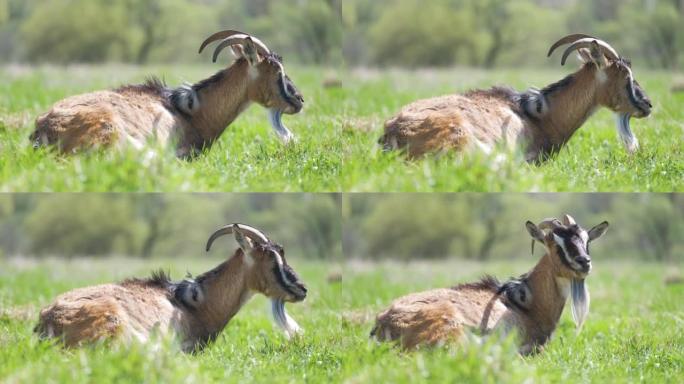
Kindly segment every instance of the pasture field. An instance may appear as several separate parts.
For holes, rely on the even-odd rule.
[[[649,120],[632,120],[632,127],[641,143],[641,150],[634,156],[627,155],[618,139],[612,114],[602,109],[580,129],[567,146],[553,159],[540,166],[526,164],[519,156],[508,154],[503,162],[477,153],[466,157],[449,154],[408,162],[398,153],[383,153],[376,144],[384,121],[406,104],[417,99],[499,84],[509,84],[517,89],[544,85],[561,78],[565,73],[558,71],[448,69],[408,71],[404,70],[353,70],[343,77],[343,87],[323,88],[325,79],[340,77],[335,71],[318,68],[292,68],[289,73],[306,98],[305,108],[299,115],[285,116],[284,121],[299,138],[295,145],[283,146],[272,132],[262,107],[253,106],[230,126],[211,150],[192,161],[177,160],[170,151],[158,151],[158,157],[149,160],[140,152],[110,153],[101,151],[75,156],[60,156],[45,150],[33,151],[28,140],[35,117],[49,108],[54,102],[70,95],[142,81],[149,75],[158,75],[174,87],[185,81],[196,81],[218,70],[217,66],[154,66],[144,67],[107,65],[103,66],[39,67],[7,66],[0,70],[0,191],[100,191],[119,192],[142,191],[195,191],[306,192],[355,191],[411,192],[450,191],[518,192],[529,191],[684,191],[684,161],[682,141],[684,137],[684,93],[670,93],[670,86],[679,77],[669,73],[637,71],[637,77],[653,100],[655,108]]]
[[[345,87],[343,132],[345,144],[341,182],[344,190],[365,192],[380,191],[425,192],[438,191],[527,192],[590,191],[617,192],[684,191],[684,92],[674,93],[670,90],[673,82],[684,80],[684,76],[670,73],[641,71],[635,64],[635,76],[654,102],[653,114],[646,120],[632,120],[632,128],[642,147],[634,157],[627,154],[618,138],[612,113],[605,109],[599,111],[585,123],[556,157],[539,166],[526,164],[520,156],[507,154],[504,161],[494,161],[499,154],[460,157],[453,154],[431,156],[419,161],[405,161],[401,155],[384,153],[375,145],[383,130],[384,121],[398,112],[402,106],[418,99],[506,84],[520,91],[532,86],[540,88],[562,78],[576,68],[569,66],[556,70],[500,69],[490,71],[461,68],[433,70],[353,70],[345,76]]]
[[[354,356],[343,364],[343,377],[349,382],[378,382],[411,383],[421,382],[452,383],[478,382],[491,383],[523,382],[528,383],[591,382],[600,383],[644,382],[661,383],[682,383],[684,376],[684,283],[664,285],[664,276],[671,272],[661,264],[607,260],[594,257],[594,270],[587,281],[591,297],[590,312],[581,332],[577,335],[568,304],[554,336],[544,352],[536,356],[523,358],[518,356],[511,339],[501,345],[489,340],[485,345],[468,348],[441,348],[405,354],[386,344],[381,346],[368,342],[367,336],[373,326],[374,316],[394,299],[405,294],[475,280],[487,272],[503,279],[526,272],[533,264],[533,260],[478,263],[460,260],[411,262],[407,264],[392,262],[375,263],[351,262],[346,270],[342,300],[344,304],[342,326],[349,339],[345,341],[347,354]]]
[[[664,285],[664,278],[669,272],[664,265],[596,260],[595,269],[588,281],[592,299],[590,314],[582,332],[577,335],[568,310],[563,314],[558,330],[545,352],[535,357],[520,358],[510,340],[502,345],[491,343],[464,349],[453,347],[404,353],[387,343],[378,344],[367,339],[375,314],[400,295],[419,290],[447,286],[476,278],[484,273],[492,273],[502,278],[524,272],[531,266],[532,260],[482,264],[460,260],[412,262],[408,264],[389,262],[376,263],[351,261],[343,267],[343,283],[328,283],[325,278],[329,273],[340,270],[339,265],[294,259],[290,262],[309,286],[310,295],[303,303],[288,305],[289,311],[305,330],[302,338],[288,342],[271,322],[266,299],[257,296],[235,317],[216,341],[202,352],[194,355],[183,355],[173,343],[113,348],[102,345],[67,351],[47,342],[38,342],[32,334],[39,309],[59,293],[79,286],[119,280],[132,275],[142,276],[161,266],[170,270],[174,278],[182,277],[186,270],[202,272],[220,261],[216,259],[188,260],[113,259],[33,260],[5,260],[0,271],[0,382],[166,382],[265,382],[357,383],[478,382],[682,382],[684,375],[684,284]]]
[[[0,191],[72,191],[95,191],[118,192],[145,191],[180,192],[184,191],[319,192],[339,191],[339,173],[341,166],[341,138],[337,113],[341,104],[342,91],[338,88],[323,88],[322,83],[327,77],[339,75],[334,71],[318,68],[297,68],[287,72],[305,97],[305,108],[299,115],[283,117],[283,121],[299,139],[294,145],[283,146],[268,124],[265,109],[254,104],[229,127],[211,149],[193,161],[177,160],[171,151],[160,151],[156,158],[149,160],[140,152],[120,153],[95,152],[84,155],[66,157],[44,150],[34,151],[27,138],[33,130],[35,117],[48,110],[53,103],[67,96],[97,90],[114,88],[127,83],[139,83],[152,74],[164,79],[173,88],[185,81],[194,82],[207,77],[220,69],[219,65],[184,66],[180,65],[138,67],[111,64],[105,66],[29,67],[16,66],[0,67],[0,186]]]
[[[48,342],[38,342],[32,333],[40,308],[53,300],[56,295],[70,289],[87,285],[118,281],[131,276],[148,276],[151,270],[162,267],[169,270],[173,278],[181,279],[187,271],[198,273],[205,271],[219,263],[220,259],[161,260],[119,259],[115,258],[32,261],[4,261],[0,270],[0,383],[48,383],[52,382],[87,383],[103,382],[157,383],[244,383],[329,382],[340,378],[344,337],[339,331],[340,283],[327,283],[326,275],[340,269],[331,264],[293,259],[289,262],[309,287],[310,293],[304,302],[286,305],[288,312],[305,329],[304,337],[288,342],[270,319],[270,301],[257,294],[233,319],[215,342],[201,353],[193,355],[183,354],[175,343],[166,340],[154,345],[113,348],[102,345],[67,351]]]

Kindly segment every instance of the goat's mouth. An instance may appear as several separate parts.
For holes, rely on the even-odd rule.
[[[279,137],[284,143],[288,143],[295,140],[294,134],[283,124],[282,120],[283,110],[272,108],[268,110],[268,119],[271,126],[276,133]]]
[[[275,323],[284,331],[286,336],[288,339],[292,337],[297,334],[302,333],[301,327],[297,324],[295,320],[290,317],[287,313],[285,309],[285,300],[275,298],[271,300],[272,306],[272,313]]]
[[[276,266],[274,272],[279,285],[280,285],[285,294],[279,299],[288,302],[296,302],[303,301],[307,295],[307,287],[301,282],[296,274],[288,264],[284,264]]]
[[[630,126],[631,113],[617,113],[616,116],[616,121],[618,133],[623,144],[626,150],[630,153],[634,153],[638,150],[639,146],[638,140],[633,133]]]
[[[580,268],[575,270],[575,272],[578,277],[578,278],[582,278],[582,279],[587,277],[591,271],[592,267],[590,262],[589,264],[585,264],[580,266]]]

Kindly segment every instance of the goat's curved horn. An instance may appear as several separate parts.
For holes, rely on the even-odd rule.
[[[565,226],[569,226],[576,225],[576,223],[575,219],[571,216],[567,214],[566,213],[563,217],[562,221]]]
[[[572,43],[580,39],[585,38],[594,38],[593,36],[577,33],[579,34],[571,34],[564,37],[559,40],[552,45],[549,50],[546,57],[550,57],[554,50],[563,45]]]
[[[558,219],[554,218],[547,218],[542,221],[538,224],[538,228],[542,230],[559,228],[563,226],[563,225]]]
[[[244,34],[240,34],[229,37],[223,40],[216,48],[213,55],[213,62],[217,62],[216,61],[220,52],[225,48],[232,45],[244,45],[246,41],[252,42],[256,48],[258,53],[263,57],[269,56],[270,51],[265,44],[258,39],[249,35]]]
[[[262,232],[257,229],[253,227],[242,224],[235,223],[224,226],[215,231],[210,237],[207,242],[206,247],[207,252],[210,250],[211,246],[215,239],[224,235],[232,234],[234,226],[244,235],[257,243],[265,243],[269,241],[267,237]]]
[[[206,39],[201,45],[199,49],[200,54],[206,46],[215,41],[222,40],[234,35],[239,34],[247,35],[246,33],[234,30],[226,30],[220,31],[215,33]]]
[[[607,58],[611,60],[616,60],[620,58],[616,50],[607,43],[605,41],[593,38],[583,38],[572,43],[565,51],[562,57],[561,61],[561,65],[564,65],[568,56],[574,51],[583,48],[590,48],[594,42],[598,44],[602,52]]]

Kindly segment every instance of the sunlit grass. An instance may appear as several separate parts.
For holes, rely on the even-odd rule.
[[[131,275],[142,276],[159,267],[169,269],[173,277],[180,278],[188,270],[196,273],[217,264],[218,259],[159,260],[96,259],[4,261],[0,274],[0,381],[12,383],[35,382],[248,382],[412,383],[421,382],[595,382],[681,382],[684,377],[684,301],[684,284],[664,284],[664,277],[669,273],[664,265],[596,258],[594,271],[587,280],[592,299],[589,316],[581,332],[577,333],[568,310],[564,313],[554,337],[542,354],[526,358],[519,357],[512,339],[501,343],[494,339],[465,348],[454,346],[405,353],[388,343],[379,344],[368,339],[375,315],[397,297],[407,293],[473,280],[487,272],[503,278],[525,272],[533,263],[532,259],[482,264],[463,260],[396,262],[350,262],[344,268],[343,283],[329,283],[327,276],[341,267],[334,264],[296,260],[289,261],[309,286],[310,295],[304,302],[288,306],[289,313],[306,329],[302,338],[288,342],[270,321],[266,298],[257,295],[229,324],[218,339],[201,353],[190,355],[182,354],[175,343],[165,341],[144,345],[104,345],[64,351],[61,347],[37,340],[32,333],[39,309],[61,292],[85,285],[116,281]]]
[[[284,121],[299,139],[292,145],[282,145],[267,123],[266,111],[255,104],[227,129],[213,148],[193,161],[177,160],[170,151],[160,152],[156,158],[147,161],[145,153],[133,151],[121,153],[98,152],[65,157],[43,150],[36,151],[31,148],[28,137],[32,130],[35,117],[49,108],[52,103],[70,95],[142,81],[148,76],[155,75],[166,79],[170,86],[176,86],[185,81],[196,81],[219,71],[219,66],[161,67],[135,67],[110,65],[105,67],[79,67],[56,68],[0,67],[0,149],[0,190],[11,191],[246,191],[254,192],[283,191],[339,191],[339,171],[341,167],[341,141],[337,113],[342,94],[339,89],[322,87],[328,71],[318,68],[300,68],[289,71],[290,76],[300,89],[306,100],[305,109],[298,115],[284,117]]]
[[[407,162],[401,155],[382,153],[376,143],[382,133],[384,121],[398,112],[402,106],[419,99],[504,84],[523,90],[531,86],[542,87],[568,74],[560,71],[515,69],[490,71],[457,68],[445,70],[421,70],[413,72],[401,70],[376,71],[372,70],[353,70],[346,76],[345,85],[346,92],[343,131],[346,143],[341,178],[344,191],[549,191],[680,191],[684,189],[684,153],[682,143],[684,136],[684,93],[672,93],[670,89],[675,75],[668,73],[645,73],[635,70],[636,76],[654,102],[653,116],[645,120],[632,120],[632,127],[641,144],[641,150],[631,157],[624,149],[617,136],[613,115],[604,109],[595,114],[573,137],[568,144],[557,156],[540,166],[526,164],[520,156],[508,156],[504,162],[496,158],[498,154],[487,156],[477,154],[464,157],[451,154],[429,157],[419,161]]]

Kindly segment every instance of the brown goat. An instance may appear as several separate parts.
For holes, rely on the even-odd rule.
[[[546,219],[538,226],[528,221],[526,227],[533,239],[545,245],[546,252],[533,269],[519,278],[501,284],[495,279],[488,276],[476,283],[462,284],[449,289],[437,289],[408,295],[395,300],[390,307],[378,315],[371,336],[381,340],[399,340],[403,348],[412,349],[422,345],[432,346],[451,341],[464,341],[465,333],[473,331],[487,335],[500,327],[505,334],[512,329],[517,330],[521,340],[520,353],[527,354],[541,350],[555,330],[568,296],[572,295],[572,307],[573,317],[579,328],[584,321],[589,309],[589,296],[584,281],[591,269],[591,259],[588,252],[588,243],[603,235],[609,224],[604,222],[587,231],[577,225],[572,217],[565,215],[562,223],[556,219]]]
[[[417,101],[406,106],[395,116],[386,121],[384,134],[379,141],[385,150],[405,149],[411,158],[420,157],[427,153],[449,150],[465,151],[475,147],[489,153],[498,145],[523,147],[527,162],[543,161],[561,148],[594,112],[599,107],[607,107],[616,113],[618,132],[628,152],[634,152],[638,147],[638,142],[630,128],[629,121],[631,116],[639,118],[649,116],[652,107],[651,102],[633,76],[629,61],[620,57],[614,49],[605,42],[587,35],[576,34],[564,37],[552,46],[548,55],[561,45],[570,44],[563,55],[562,62],[563,66],[570,52],[577,51],[584,64],[579,71],[541,90],[531,89],[521,94],[508,87],[495,87],[489,90],[474,90],[461,95],[450,95]]]
[[[284,303],[302,301],[306,296],[306,288],[285,260],[283,247],[270,241],[260,230],[241,224],[232,224],[221,228],[211,235],[206,246],[207,252],[215,239],[223,235],[233,233],[240,247],[230,258],[213,269],[192,279],[187,279],[180,282],[171,282],[164,272],[154,273],[150,279],[130,279],[117,284],[99,285],[72,290],[57,297],[54,302],[41,311],[39,322],[34,331],[42,338],[59,338],[68,348],[107,339],[147,342],[155,331],[162,334],[173,333],[178,335],[183,351],[193,351],[201,349],[216,338],[231,319],[256,291],[272,299],[273,318],[289,337],[300,331],[299,325],[285,313]]]
[[[259,39],[237,31],[228,30],[216,33],[203,42],[200,52],[210,43],[221,40],[212,57],[215,63],[221,50],[230,45],[238,58],[231,66],[198,83],[173,89],[168,88],[160,80],[153,78],[141,85],[129,85],[113,90],[96,92],[70,97],[58,102],[47,112],[36,119],[36,128],[30,137],[35,147],[54,145],[64,154],[97,147],[140,148],[149,143],[168,144],[175,145],[176,153],[179,157],[191,156],[209,147],[238,116],[252,103],[257,103],[268,109],[270,123],[283,142],[288,142],[295,137],[281,122],[282,113],[297,114],[303,107],[303,98],[285,72],[280,57],[272,52]]]

